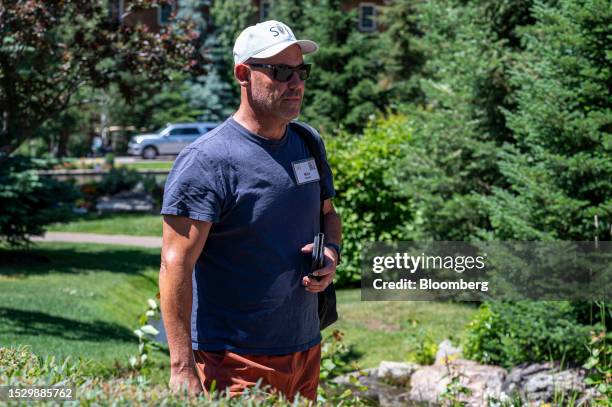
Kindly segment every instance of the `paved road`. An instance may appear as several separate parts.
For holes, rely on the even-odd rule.
[[[55,232],[48,232],[42,237],[33,237],[31,241],[56,242],[91,243],[110,244],[128,246],[136,246],[154,248],[160,248],[162,243],[162,237],[156,237],[135,236],[123,235],[110,235],[83,233]]]

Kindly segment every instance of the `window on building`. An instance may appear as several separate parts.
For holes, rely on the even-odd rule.
[[[264,21],[268,19],[270,11],[271,1],[269,0],[261,0],[260,5],[260,10],[259,8],[260,14],[260,21]]]
[[[175,10],[176,1],[174,1],[174,2],[162,4],[163,5],[158,6],[158,20],[160,25],[162,25],[167,24],[170,20],[172,14]]]
[[[360,3],[359,10],[359,30],[364,31],[372,31],[376,30],[376,8],[374,4],[370,3]]]
[[[109,8],[109,18],[119,21],[121,21],[125,10],[124,0],[112,0],[108,2]]]

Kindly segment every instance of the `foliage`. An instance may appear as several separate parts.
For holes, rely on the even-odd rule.
[[[343,340],[344,333],[338,330],[334,330],[329,336],[325,337],[322,342],[320,380],[323,381],[329,380],[346,372],[347,363],[346,359],[349,352],[349,348]]]
[[[210,9],[212,5],[212,0],[189,0],[182,2],[177,18],[190,20],[195,23],[195,28],[200,34],[198,41],[198,47],[210,62],[207,68],[207,74],[194,77],[187,80],[185,90],[183,94],[191,107],[199,112],[198,121],[222,121],[229,116],[238,104],[234,83],[226,73],[231,70],[231,65],[227,65],[226,55],[232,55],[232,48],[224,48],[218,39],[218,35],[225,27],[214,28]]]
[[[132,84],[138,87],[138,93],[132,96],[129,101],[122,99],[120,95],[120,89],[112,84],[107,91],[104,107],[108,111],[110,122],[124,126],[134,126],[138,129],[145,129],[150,132],[154,132],[164,127],[169,123],[180,122],[190,122],[197,121],[201,114],[200,110],[191,105],[185,93],[190,90],[187,80],[188,76],[180,74],[173,74],[170,79],[161,83],[152,81],[147,78],[132,76]]]
[[[601,323],[592,331],[589,346],[589,351],[590,355],[583,367],[590,370],[590,374],[586,380],[587,385],[594,386],[601,395],[603,400],[612,400],[612,347],[610,343],[612,340],[612,333],[607,330],[605,322],[606,316],[612,318],[612,309],[604,304],[599,304],[604,313],[601,316]]]
[[[421,365],[430,365],[434,363],[438,348],[436,343],[426,331],[424,331],[422,327],[419,327],[414,337],[410,337],[409,343],[411,343],[410,354],[412,360]]]
[[[102,195],[114,195],[120,192],[132,190],[142,179],[142,177],[137,171],[122,167],[113,167],[103,177],[98,186],[98,193]]]
[[[612,34],[612,10],[607,0],[567,0],[554,5],[538,0],[533,8],[537,23],[520,31],[525,50],[516,56],[516,61],[511,72],[511,83],[515,88],[516,110],[504,112],[515,142],[506,146],[499,154],[501,172],[509,184],[506,188],[493,188],[493,194],[486,202],[490,215],[494,238],[502,239],[535,240],[591,240],[596,236],[603,240],[610,239],[609,231],[612,224],[612,111],[610,107],[611,56],[605,45]]]
[[[18,245],[28,243],[31,235],[43,235],[46,226],[55,222],[67,221],[71,218],[73,204],[79,194],[72,184],[57,181],[50,178],[38,175],[38,170],[47,169],[51,164],[47,161],[40,159],[32,159],[20,156],[15,156],[9,158],[0,168],[0,206],[3,210],[0,214],[0,239],[7,241],[11,245]]]
[[[212,23],[215,28],[214,35],[215,37],[214,46],[210,48],[214,55],[213,59],[217,65],[217,71],[221,78],[221,81],[230,84],[234,84],[229,89],[231,92],[232,100],[236,101],[236,108],[240,97],[240,90],[234,78],[233,69],[234,64],[233,55],[233,49],[234,43],[240,32],[248,26],[257,23],[257,15],[255,7],[252,0],[240,0],[230,1],[214,0],[211,9]]]
[[[321,47],[317,52],[304,58],[313,64],[311,75],[306,84],[305,98],[302,108],[302,118],[314,125],[324,133],[330,133],[338,128],[344,127],[350,131],[358,132],[367,124],[369,118],[386,105],[385,96],[378,86],[378,78],[382,68],[382,64],[377,54],[383,52],[378,45],[377,33],[366,33],[358,31],[357,10],[346,12],[341,0],[331,0],[317,1],[311,0],[296,3],[287,1],[276,1],[270,11],[270,18],[283,20],[291,27],[298,38],[308,38],[318,43]]]
[[[155,327],[150,324],[150,320],[160,320],[161,316],[160,309],[155,299],[147,299],[147,309],[139,318],[139,327],[133,332],[138,338],[139,343],[138,350],[138,355],[129,357],[129,363],[130,367],[142,373],[146,374],[150,366],[150,362],[151,355],[154,349],[160,349],[158,342],[154,341],[159,332]]]
[[[449,381],[445,388],[438,397],[438,401],[445,407],[463,407],[467,405],[467,402],[463,401],[462,399],[472,394],[472,391],[462,383],[461,379],[465,376],[447,361],[445,367],[446,365],[447,372],[445,376],[449,379]]]
[[[490,302],[484,303],[476,317],[468,326],[464,351],[467,357],[485,363],[497,364],[508,368],[523,362],[536,362],[554,360],[559,360],[569,363],[584,363],[588,357],[587,346],[589,342],[591,326],[576,323],[576,311],[570,302],[538,302],[524,301],[511,303],[501,302]]]
[[[401,239],[400,227],[413,219],[410,204],[398,193],[393,163],[401,157],[399,146],[410,141],[411,133],[404,116],[391,116],[372,123],[364,132],[362,136],[356,137],[345,133],[326,139],[329,161],[334,173],[334,182],[337,193],[334,202],[343,222],[343,262],[338,271],[337,281],[340,286],[358,281],[360,277],[360,259],[363,243],[370,241],[392,241]]]
[[[466,2],[454,0],[439,0],[434,2],[400,3],[386,11],[386,18],[408,18],[410,7],[414,7],[419,21],[409,23],[422,33],[422,37],[404,39],[405,46],[422,53],[425,63],[404,86],[412,86],[412,81],[418,81],[420,91],[419,104],[402,104],[397,108],[408,116],[413,133],[413,142],[404,146],[403,158],[396,163],[398,178],[406,200],[412,200],[417,221],[405,226],[405,234],[414,240],[469,240],[490,227],[482,196],[489,195],[493,186],[504,187],[504,182],[497,165],[497,152],[502,143],[510,138],[501,107],[511,108],[510,89],[507,77],[514,43],[511,39],[516,24],[527,22],[527,18],[508,19],[507,16],[523,16],[530,5],[522,0],[496,2],[497,8],[485,1]],[[495,21],[504,21],[507,26],[502,30]]]
[[[310,401],[297,397],[292,403],[281,395],[272,393],[258,385],[241,396],[230,398],[229,394],[216,392],[210,395],[190,396],[184,393],[172,393],[166,385],[152,385],[145,376],[134,375],[125,377],[105,378],[87,373],[88,361],[65,359],[57,362],[54,358],[41,358],[32,353],[28,347],[8,348],[0,347],[0,380],[0,385],[23,386],[27,385],[48,386],[53,385],[76,386],[75,399],[81,405],[159,405],[212,406],[308,406]]]
[[[172,71],[194,71],[199,69],[201,58],[191,43],[191,31],[189,26],[184,24],[179,27],[167,26],[159,33],[152,33],[143,25],[132,26],[120,23],[118,19],[112,20],[108,14],[108,2],[76,0],[58,2],[9,0],[3,2],[3,11],[0,15],[0,31],[2,35],[0,50],[0,163],[25,141],[33,137],[35,132],[41,125],[69,107],[73,96],[80,88],[87,85],[97,89],[107,88],[111,83],[117,84],[120,94],[129,99],[137,93],[133,76],[146,77],[152,82],[162,82],[170,77]],[[153,1],[143,0],[130,5],[131,9],[149,7]]]
[[[400,104],[422,102],[423,95],[418,82],[419,74],[422,70],[425,63],[425,55],[427,51],[422,40],[423,34],[420,25],[420,17],[415,0],[398,0],[384,3],[379,9],[378,23],[385,28],[378,34],[379,42],[378,46],[385,50],[380,56],[382,60],[383,73],[378,84],[386,94],[388,106],[391,110],[396,110]]]

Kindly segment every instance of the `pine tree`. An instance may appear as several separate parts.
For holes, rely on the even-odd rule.
[[[483,197],[489,195],[494,187],[503,187],[505,182],[499,171],[497,154],[500,146],[512,138],[501,109],[512,109],[511,91],[508,80],[508,72],[515,43],[511,38],[515,33],[515,27],[509,25],[529,21],[524,17],[512,19],[507,15],[528,15],[529,5],[520,0],[504,2],[496,8],[487,1],[466,2],[455,0],[437,0],[428,2],[415,3],[416,13],[419,17],[416,26],[423,36],[414,38],[415,48],[424,53],[426,63],[414,73],[423,97],[423,103],[405,105],[402,110],[411,118],[412,141],[405,146],[405,158],[398,164],[398,184],[403,185],[406,199],[410,201],[417,215],[415,223],[406,226],[407,238],[446,240],[463,240],[479,236],[490,227]],[[388,9],[387,17],[391,18],[394,12],[404,19],[409,15],[405,6]],[[407,24],[414,24],[410,19]]]
[[[353,132],[358,132],[365,127],[369,119],[387,106],[385,96],[378,84],[382,68],[378,53],[383,51],[377,46],[379,33],[363,33],[358,30],[357,13],[355,9],[349,12],[342,10],[343,2],[339,0],[303,0],[295,4],[286,0],[279,0],[274,2],[269,18],[281,20],[291,26],[296,37],[310,39],[320,44],[318,53],[306,56],[305,60],[313,64],[311,75],[306,84],[305,99],[302,110],[302,119],[309,121],[324,132],[330,132],[342,126]]]
[[[512,84],[517,87],[516,98],[517,110],[505,112],[515,139],[514,145],[506,147],[501,158],[500,168],[510,184],[508,188],[495,188],[493,196],[487,201],[495,236],[499,238],[533,240],[538,239],[591,240],[597,235],[601,239],[609,240],[612,221],[612,117],[610,89],[611,77],[609,42],[612,35],[612,9],[608,0],[566,0],[554,6],[538,0],[533,10],[538,23],[523,30],[522,37],[526,50],[518,55],[511,77]],[[594,227],[594,216],[598,217],[599,230]]]
[[[231,54],[231,50],[222,50],[217,36],[219,30],[213,27],[211,13],[212,0],[184,0],[181,4],[178,15],[178,19],[188,19],[194,22],[200,35],[200,51],[210,63],[207,67],[207,74],[187,79],[183,95],[188,101],[190,107],[200,112],[197,120],[206,121],[222,121],[233,111],[238,104],[236,94],[233,90],[233,82],[228,81],[228,76],[221,73],[228,68],[223,53],[224,51]]]

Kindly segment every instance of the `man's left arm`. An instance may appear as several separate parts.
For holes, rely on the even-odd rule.
[[[324,250],[326,260],[324,267],[313,272],[314,275],[322,277],[320,281],[308,277],[304,277],[303,281],[307,291],[314,292],[319,292],[324,290],[327,286],[331,284],[336,273],[336,267],[338,263],[340,253],[338,253],[333,247],[326,246]],[[332,203],[331,198],[323,201],[323,224],[326,244],[331,243],[340,246],[342,241],[342,230],[341,219],[339,215],[336,211]],[[308,247],[312,253],[312,243],[304,248]]]

